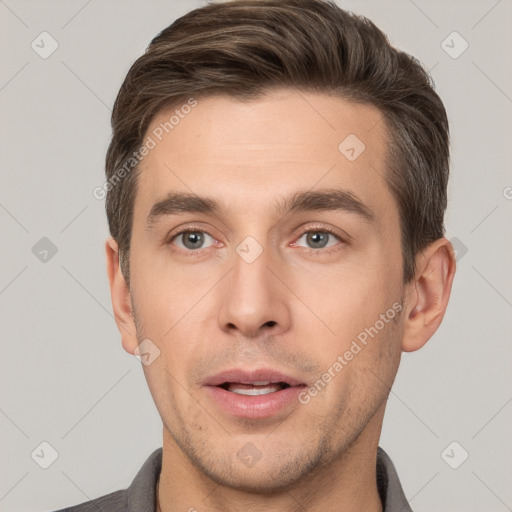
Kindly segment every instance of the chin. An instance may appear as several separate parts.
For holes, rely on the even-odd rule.
[[[213,473],[208,474],[212,480],[219,484],[232,489],[248,493],[253,493],[261,495],[271,495],[276,493],[280,493],[292,487],[297,481],[298,475],[296,466],[294,474],[280,468],[264,467],[263,466],[258,469],[254,468],[240,469],[234,470],[234,474],[226,475],[225,471],[221,471],[217,474]],[[276,471],[280,475],[276,477]]]
[[[251,461],[246,465],[238,454],[233,459],[225,453],[215,458],[209,457],[195,460],[194,464],[202,473],[207,475],[211,480],[220,485],[244,492],[270,495],[291,490],[310,475],[314,468],[322,465],[324,461],[320,451],[315,455],[304,453],[303,449],[298,446],[296,452],[288,450],[284,452],[274,451],[272,460],[262,455],[260,459]]]

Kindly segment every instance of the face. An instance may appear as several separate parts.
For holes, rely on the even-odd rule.
[[[136,336],[122,338],[128,352],[146,338],[161,354],[143,369],[164,426],[164,446],[180,454],[175,456],[221,484],[247,489],[272,490],[291,484],[334,460],[358,442],[377,442],[386,400],[399,363],[403,330],[401,303],[407,291],[403,284],[398,207],[385,182],[386,127],[378,110],[325,95],[280,91],[247,103],[219,95],[203,99],[166,134],[158,129],[174,112],[160,112],[148,130],[156,144],[142,161],[136,194],[130,256],[130,298],[137,326]]]

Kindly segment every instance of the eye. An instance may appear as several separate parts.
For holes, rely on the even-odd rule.
[[[308,248],[315,250],[320,249],[328,248],[334,245],[336,245],[336,241],[340,241],[342,242],[341,238],[332,231],[323,227],[322,229],[317,229],[309,230],[303,233],[297,240],[298,241],[291,245],[295,246],[300,245],[299,241],[304,238]],[[331,243],[329,243],[329,239],[331,239]]]
[[[176,234],[170,241],[170,243],[174,243],[176,240],[176,245],[182,249],[189,251],[192,251],[205,248],[204,244],[206,239],[208,238],[214,242],[216,241],[212,236],[207,233],[203,231],[195,230],[185,230]]]

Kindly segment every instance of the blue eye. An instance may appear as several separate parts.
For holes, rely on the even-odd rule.
[[[177,241],[181,241],[182,245],[180,246],[178,243],[178,247],[187,250],[194,250],[206,248],[202,245],[205,243],[205,237],[207,237],[214,241],[213,237],[203,231],[186,230],[181,232],[174,236],[170,243]]]
[[[330,247],[336,244],[336,240],[341,241],[339,237],[329,230],[324,229],[312,230],[307,231],[301,235],[296,244],[303,238],[306,237],[306,242],[310,246],[307,248],[314,249],[322,249]],[[334,242],[329,245],[329,237],[336,239]]]
[[[189,229],[184,229],[173,236],[168,243],[177,247],[190,255],[203,252],[202,250],[218,245],[215,238],[203,230],[187,228]],[[297,241],[291,244],[292,247],[303,247],[311,251],[320,253],[327,252],[330,247],[338,245],[338,242],[344,243],[343,239],[329,228],[322,227],[322,228],[311,229],[304,231]]]

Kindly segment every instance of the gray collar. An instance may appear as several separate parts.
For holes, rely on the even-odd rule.
[[[150,455],[133,480],[127,491],[127,512],[156,512],[156,485],[160,474],[162,462],[162,448],[158,448]],[[383,505],[383,512],[412,512],[404,493],[395,468],[390,458],[379,445],[377,455],[377,486]]]

